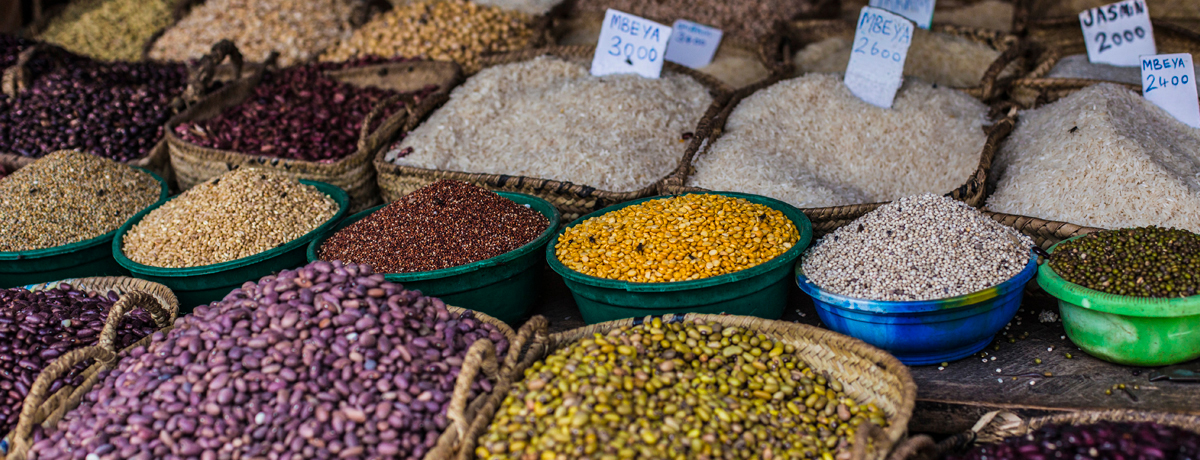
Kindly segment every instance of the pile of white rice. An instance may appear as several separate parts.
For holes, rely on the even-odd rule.
[[[1137,227],[1154,225],[1200,231],[1200,130],[1187,126],[1134,92],[1113,84],[1099,84],[1084,89],[1045,107],[1023,113],[1015,130],[1003,145],[994,170],[999,178],[996,190],[987,203],[988,208],[996,211],[1103,228]]]
[[[631,191],[646,187],[670,173],[678,163],[686,147],[683,134],[693,131],[713,100],[706,88],[691,77],[665,72],[661,79],[649,79],[631,74],[594,77],[584,65],[543,56],[530,61],[487,68],[451,92],[450,100],[385,156],[386,160],[401,165],[440,170],[515,175],[566,181],[611,191]]]
[[[999,57],[1001,53],[985,45],[957,36],[916,29],[908,53],[903,74],[937,84],[960,88],[977,86],[991,64]],[[796,67],[796,75],[815,72],[820,73],[845,72],[853,47],[854,33],[832,37],[806,46],[792,57]]]
[[[968,1],[958,2],[942,0],[937,2],[936,9],[933,19],[935,24],[946,24],[1010,32],[1015,8],[1012,1],[998,0]],[[842,17],[848,21],[857,21],[862,7],[868,6],[869,2],[864,0],[843,0],[842,5]]]
[[[1141,83],[1141,69],[1137,67],[1121,67],[1090,62],[1086,53],[1066,56],[1057,61],[1046,77],[1051,78],[1087,79],[1111,81],[1137,85]]]
[[[983,129],[988,108],[962,92],[911,79],[898,90],[892,109],[881,109],[860,100],[845,87],[839,74],[811,74],[783,81],[743,99],[730,116],[723,133],[710,148],[698,155],[689,185],[716,190],[746,192],[774,197],[799,207],[820,207],[886,201],[926,192],[946,193],[962,185],[976,171],[986,136]]]

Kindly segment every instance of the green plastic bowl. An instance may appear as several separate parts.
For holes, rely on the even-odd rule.
[[[1187,361],[1200,357],[1200,295],[1181,298],[1150,298],[1116,295],[1095,290],[1067,281],[1054,271],[1048,262],[1040,266],[1037,279],[1040,286],[1059,300],[1060,312],[1068,337],[1087,353],[1104,360],[1120,364],[1136,366],[1163,366]],[[1081,235],[1056,244],[1049,250],[1053,252],[1060,244],[1085,236]]]
[[[460,266],[424,272],[385,274],[385,280],[402,284],[406,289],[419,290],[425,295],[442,299],[446,304],[481,312],[510,324],[515,324],[524,317],[542,289],[539,281],[541,251],[557,232],[561,216],[554,206],[542,199],[529,195],[498,191],[499,195],[522,205],[526,205],[545,216],[551,224],[535,241],[502,255]],[[320,248],[328,238],[338,231],[386,206],[381,205],[350,216],[309,243],[307,254],[309,262],[317,261]]]
[[[106,276],[128,276],[129,272],[116,262],[109,245],[120,229],[87,240],[55,247],[35,250],[15,252],[0,252],[0,286],[4,288],[49,282],[63,279]],[[153,209],[167,201],[168,187],[165,181],[155,173],[141,168],[136,168],[151,175],[160,184],[161,190],[159,200],[146,209]],[[130,219],[139,219],[140,213]]]
[[[601,278],[582,274],[563,265],[555,256],[555,247],[562,232],[591,218],[646,201],[669,198],[662,196],[645,198],[614,205],[586,215],[572,222],[550,241],[545,256],[551,268],[561,276],[572,293],[585,322],[592,324],[625,318],[677,314],[690,312],[714,314],[724,313],[773,319],[781,317],[787,303],[788,292],[790,288],[793,263],[811,242],[813,232],[810,220],[799,210],[784,202],[763,196],[731,192],[697,192],[739,198],[781,211],[796,225],[800,235],[798,242],[786,252],[762,264],[743,270],[713,277],[688,281],[663,283],[641,283]]]
[[[300,183],[312,186],[333,199],[339,206],[337,213],[319,227],[295,240],[261,253],[228,262],[194,267],[178,268],[155,267],[135,262],[125,256],[122,250],[122,242],[125,234],[147,214],[162,205],[161,204],[148,208],[132,218],[120,228],[112,242],[110,251],[118,263],[136,277],[166,285],[176,294],[180,302],[180,315],[190,313],[194,307],[222,299],[227,294],[247,281],[255,281],[262,277],[278,271],[305,265],[305,248],[311,240],[331,227],[343,217],[348,206],[348,195],[341,188],[325,183],[300,179]]]

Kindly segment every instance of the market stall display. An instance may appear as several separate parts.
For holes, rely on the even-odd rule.
[[[545,245],[557,231],[560,216],[551,204],[532,196],[505,192],[494,192],[462,182],[442,180],[418,190],[388,205],[369,209],[349,217],[329,232],[316,238],[308,247],[308,260],[339,260],[373,265],[388,280],[456,305],[482,312],[514,325],[524,318],[541,291],[540,270]]]
[[[316,458],[319,452],[350,458],[397,455],[419,457],[434,447],[449,422],[448,405],[489,392],[498,381],[498,374],[476,377],[481,356],[467,351],[486,339],[489,348],[503,356],[515,338],[511,329],[468,311],[459,310],[386,281],[365,265],[318,262],[245,284],[220,301],[182,318],[170,332],[155,335],[150,344],[133,350],[87,392],[79,408],[70,412],[31,447],[30,458],[70,458],[73,451],[87,451],[106,459],[173,455],[212,458],[222,455],[257,456],[270,452]],[[171,412],[164,421],[144,412],[145,406]],[[328,286],[328,290],[315,295],[308,286]],[[300,297],[311,303],[289,303]],[[468,381],[456,386],[461,375]]]
[[[1031,251],[1032,241],[1015,230],[997,223],[966,204],[944,197],[928,194],[904,198],[885,205],[821,238],[804,254],[796,268],[797,284],[812,297],[822,320],[830,329],[858,338],[888,351],[908,365],[924,365],[961,359],[985,348],[1014,315],[1021,304],[1024,286],[1037,272],[1037,260]]]
[[[1054,103],[1024,113],[1012,135],[1001,147],[994,170],[995,192],[988,198],[987,209],[1102,228],[1116,228],[1158,225],[1200,230],[1200,196],[1195,158],[1200,154],[1200,130],[1186,126],[1157,106],[1125,88],[1111,84],[1100,84],[1087,87]]]
[[[369,55],[384,56],[407,56],[454,61],[469,69],[478,69],[480,56],[524,49],[537,33],[534,16],[517,11],[510,11],[498,6],[487,6],[466,0],[433,0],[409,3],[382,14],[321,55],[321,61],[341,61]]]
[[[118,228],[135,214],[167,198],[167,185],[154,174],[97,156],[73,151],[59,151],[46,156],[0,180],[0,262],[0,286],[10,287],[80,276],[120,275],[124,273],[112,257],[109,246]]]
[[[141,60],[145,43],[155,35],[173,23],[173,12],[178,1],[162,0],[78,0],[70,2],[57,16],[52,18],[38,38],[47,42],[56,44],[78,54],[105,61],[136,61]]]

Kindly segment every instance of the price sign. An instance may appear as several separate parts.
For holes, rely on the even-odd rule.
[[[930,29],[935,7],[935,0],[871,0],[868,5],[875,8],[883,9],[900,15],[914,22],[919,27],[923,29]]]
[[[681,19],[674,22],[669,46],[666,51],[666,60],[680,64],[694,69],[705,67],[711,63],[723,35],[722,30]]]
[[[1157,54],[1150,17],[1144,0],[1126,0],[1121,2],[1090,9],[1080,13],[1079,16],[1088,56],[1090,62],[1130,67],[1141,65],[1141,56]]]
[[[591,74],[597,76],[624,73],[636,73],[648,78],[658,78],[661,73],[671,29],[664,25],[612,9],[607,9],[600,36],[591,66]]]
[[[894,99],[895,94],[901,85],[904,65],[913,34],[914,27],[912,22],[898,15],[877,8],[863,7],[858,22],[851,55],[846,71],[844,82],[851,92],[864,101],[883,108],[890,108]]]
[[[1180,121],[1194,128],[1200,128],[1200,104],[1198,100],[1195,68],[1191,54],[1185,53],[1151,56],[1141,56],[1143,97],[1162,108]]]

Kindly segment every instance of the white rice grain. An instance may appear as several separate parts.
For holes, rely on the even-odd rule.
[[[904,75],[915,77],[934,83],[961,88],[977,86],[990,65],[1002,54],[989,47],[967,39],[951,35],[916,29],[905,63]],[[853,47],[853,32],[845,35],[832,37],[806,46],[794,55],[797,75],[814,72],[821,73],[845,72]]]

